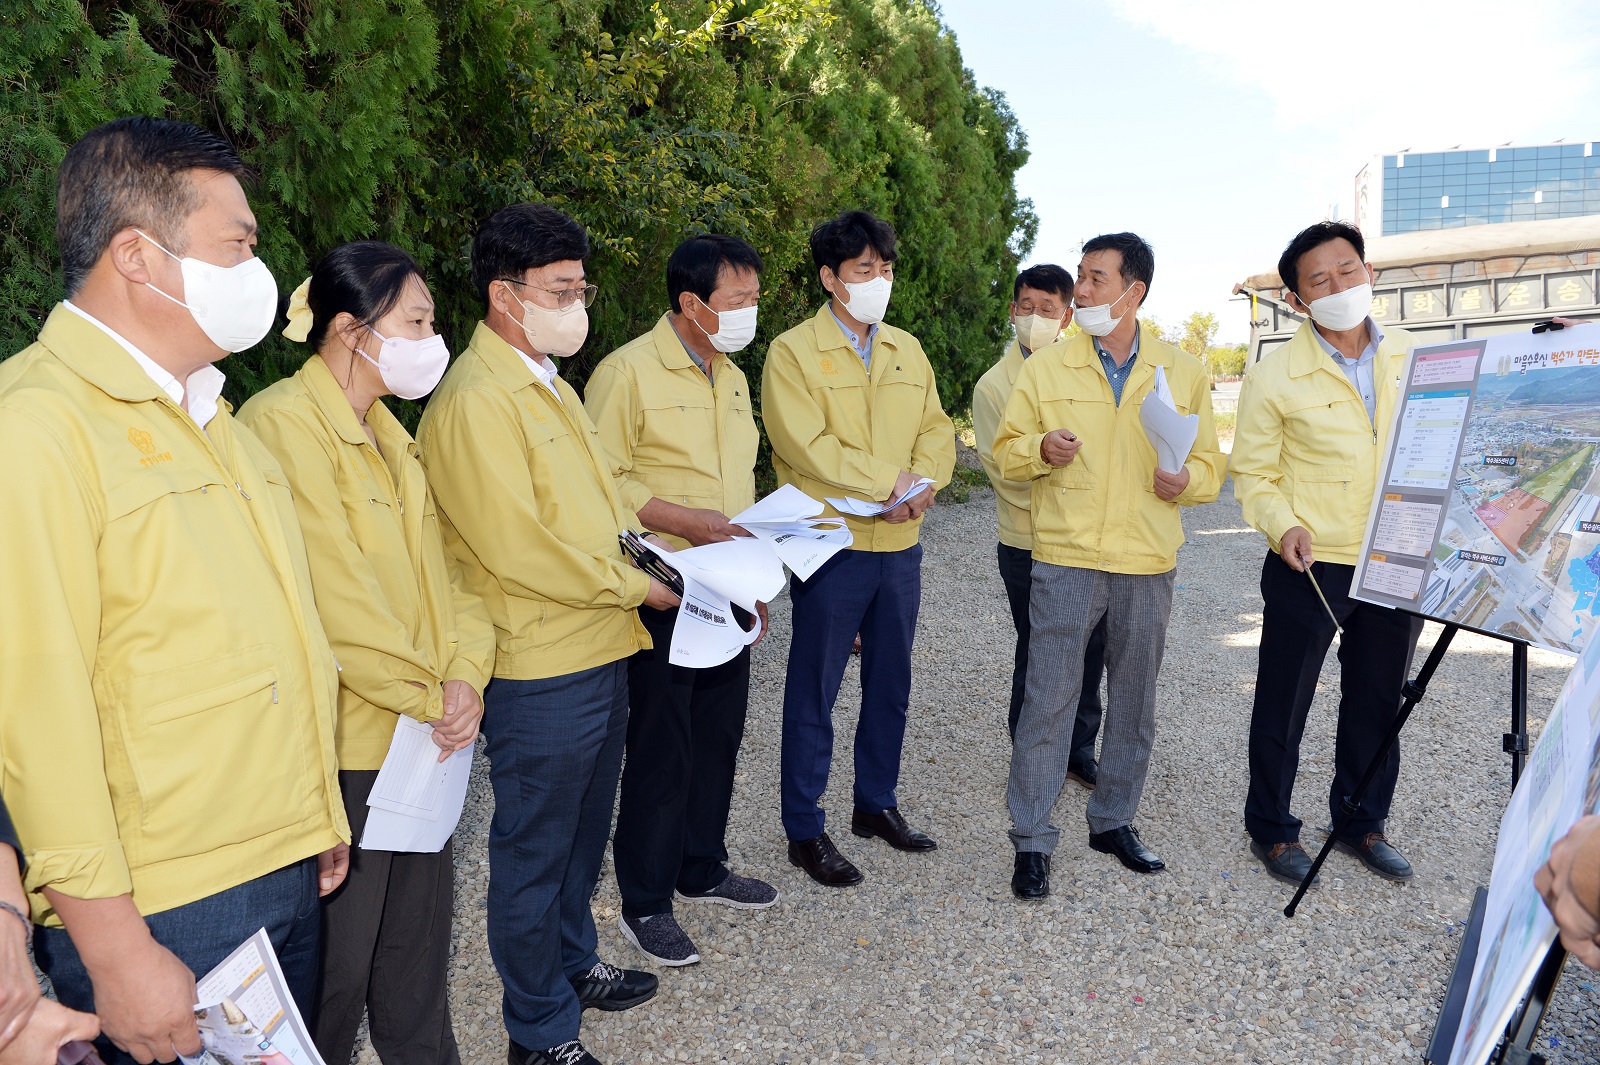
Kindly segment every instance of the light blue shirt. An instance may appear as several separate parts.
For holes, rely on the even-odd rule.
[[[683,346],[686,352],[694,363],[702,372],[706,374],[709,381],[711,378],[711,372],[708,368],[704,359],[697,353],[684,341],[682,336],[677,330],[675,325],[673,325],[674,334]]]
[[[1131,347],[1129,358],[1119,367],[1113,358],[1102,345],[1099,337],[1091,338],[1113,392],[1115,402],[1119,407],[1124,384],[1136,362],[1140,345],[1140,333],[1136,330]]]
[[[833,310],[830,300],[829,307],[830,311],[842,332],[852,345],[868,370],[870,370],[870,363],[873,339],[878,329],[878,324],[874,323],[869,328],[864,338],[857,335],[847,327]]]
[[[1375,421],[1376,399],[1374,376],[1375,359],[1379,345],[1385,336],[1379,325],[1369,316],[1366,320],[1369,341],[1358,360],[1348,360],[1313,326],[1313,334],[1322,348],[1342,371],[1363,400],[1370,421]]]

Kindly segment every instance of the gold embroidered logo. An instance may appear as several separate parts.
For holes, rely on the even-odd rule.
[[[173,461],[171,453],[159,451],[153,436],[147,431],[134,427],[129,429],[127,436],[129,441],[141,454],[140,464],[147,468],[165,462]]]
[[[820,360],[820,367],[823,374],[828,375],[834,375],[838,372],[831,359],[825,357]]]

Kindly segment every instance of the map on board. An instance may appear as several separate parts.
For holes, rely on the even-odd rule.
[[[1520,333],[1418,346],[1409,355],[1383,475],[1371,511],[1353,585],[1355,597],[1568,654],[1578,654],[1600,623],[1600,324],[1536,334]]]

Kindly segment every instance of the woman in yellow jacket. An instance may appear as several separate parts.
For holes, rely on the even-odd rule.
[[[288,476],[305,536],[318,610],[341,669],[336,743],[343,794],[355,841],[347,882],[325,900],[321,990],[312,1030],[320,1053],[327,1062],[349,1062],[363,1013],[369,1014],[372,1043],[385,1065],[454,1065],[460,1061],[449,1017],[446,984],[452,918],[453,872],[450,844],[437,854],[359,850],[369,795],[402,714],[430,725],[441,759],[474,743],[482,713],[481,693],[493,668],[494,633],[482,602],[464,589],[443,548],[434,506],[413,439],[381,402],[385,395],[416,399],[433,390],[448,363],[449,352],[433,327],[433,300],[416,264],[400,249],[380,242],[357,242],[333,249],[291,299],[286,337],[308,343],[314,351],[296,375],[269,386],[242,407],[240,417],[276,455]]]

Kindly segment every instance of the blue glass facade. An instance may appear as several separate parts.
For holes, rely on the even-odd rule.
[[[1600,153],[1589,154],[1592,146],[1582,142],[1546,146],[1452,151],[1383,156],[1382,231],[1384,235],[1494,223],[1600,214]]]

